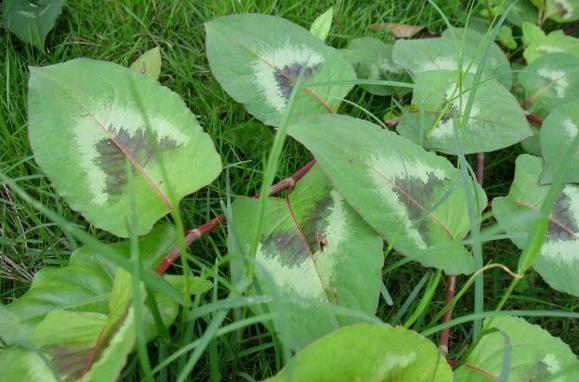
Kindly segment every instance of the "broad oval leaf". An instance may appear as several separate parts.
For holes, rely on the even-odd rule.
[[[440,38],[435,38],[411,40],[396,40],[392,54],[395,62],[404,67],[416,76],[420,73],[435,70],[449,71],[456,74],[460,67],[462,72],[474,74],[477,70],[479,57],[483,54],[488,37],[470,29],[454,28],[446,30]],[[502,50],[493,42],[489,51],[482,78],[495,78],[508,89],[513,81],[509,62]],[[462,62],[458,61],[459,53],[462,54]]]
[[[462,151],[467,154],[493,151],[513,145],[533,135],[523,111],[515,97],[495,80],[489,79],[478,84],[477,89],[468,119],[458,131],[462,148],[456,149],[453,114],[458,112],[458,118],[463,118],[470,92],[473,86],[474,75],[464,75],[461,85],[457,84],[457,74],[447,71],[429,71],[417,75],[411,110],[406,113],[397,127],[397,131],[402,135],[428,148],[452,154]]]
[[[468,181],[478,193],[476,211],[482,211],[486,205],[486,197],[483,190],[471,180],[464,180],[460,171],[453,167],[448,160],[426,151],[414,143],[392,132],[383,130],[369,122],[341,115],[324,115],[315,120],[290,126],[289,134],[308,148],[315,156],[321,168],[338,191],[366,222],[385,238],[398,251],[427,266],[433,266],[451,274],[472,272],[474,267],[472,257],[461,242],[470,229],[463,181]]]
[[[559,165],[561,160],[560,156],[566,152],[566,148],[574,139],[578,133],[579,119],[579,99],[565,104],[553,110],[544,121],[540,130],[540,142],[542,155],[545,160],[545,168],[541,178],[542,182],[551,182],[554,174]],[[569,171],[562,183],[579,183],[579,166],[576,166]],[[571,159],[575,163],[579,164],[579,148]]]
[[[2,7],[3,25],[21,40],[43,50],[46,37],[53,28],[58,17],[61,13],[66,0],[40,0],[36,1],[26,0],[5,0]]]
[[[319,305],[328,303],[355,310],[373,317],[377,307],[381,284],[381,270],[383,263],[383,240],[362,220],[333,188],[316,165],[297,185],[287,198],[268,198],[264,227],[255,261],[256,277],[262,292],[273,296],[279,295],[289,298],[298,298],[312,301],[313,306],[300,301],[296,303],[287,303],[283,319],[294,348],[300,348],[346,323],[353,322],[351,318],[339,316]],[[260,203],[257,199],[239,198],[233,204],[233,218],[235,235],[229,237],[230,253],[241,253],[248,251],[252,239],[254,224],[258,216]],[[235,280],[246,274],[241,258],[232,261],[232,273]],[[271,304],[271,309],[275,309],[277,305]]]
[[[552,53],[539,58],[526,67],[519,75],[519,80],[525,91],[526,97],[525,104],[531,106],[530,111],[541,116],[545,116],[552,110],[565,103],[579,98],[579,61],[578,57],[562,53]]]
[[[359,79],[399,81],[402,82],[409,82],[410,78],[405,69],[393,61],[392,56],[393,45],[385,43],[377,38],[367,37],[350,40],[347,48],[339,51],[345,56],[355,69]],[[382,85],[362,85],[363,88],[372,94],[383,96],[395,94],[402,95],[409,93],[411,89],[394,87]]]
[[[318,381],[323,382],[327,381],[338,382],[363,381],[371,382],[386,381],[441,382],[452,381],[452,372],[444,356],[431,341],[413,331],[400,327],[392,327],[387,325],[355,324],[338,330],[322,338],[298,353],[280,373],[266,381],[273,382],[291,381],[295,382]]]
[[[463,365],[455,371],[454,382],[487,382],[491,380],[499,380],[504,357],[505,345],[505,338],[510,346],[511,365],[508,376],[508,382],[547,381],[575,381],[579,379],[579,370],[576,370],[572,378],[568,373],[564,379],[558,374],[566,369],[578,363],[577,359],[569,347],[558,338],[554,337],[537,325],[530,324],[522,318],[510,317],[498,317],[486,320],[486,328],[490,331],[485,334],[468,355]]]
[[[89,222],[118,236],[128,237],[127,222],[131,212],[128,182],[132,176],[135,201],[138,214],[138,234],[146,234],[158,219],[167,214],[181,198],[212,182],[221,170],[221,161],[209,136],[203,132],[196,119],[177,94],[153,81],[126,68],[111,63],[84,59],[77,59],[64,63],[41,68],[32,68],[29,84],[29,136],[36,160],[49,177],[58,192],[74,210],[80,211]],[[163,179],[162,163],[168,179]],[[175,201],[169,198],[169,186]]]
[[[353,84],[319,85],[314,87],[313,83],[334,81],[355,80],[356,76],[350,64],[332,48],[327,46],[308,31],[282,18],[257,14],[245,14],[221,17],[205,24],[207,55],[212,73],[227,93],[237,101],[244,104],[248,112],[266,124],[277,126],[295,85],[301,74],[303,87],[295,99],[293,109],[293,118],[309,117],[320,113],[335,112],[343,99],[352,88]]]
[[[526,26],[523,30],[524,36],[527,46],[524,51],[523,55],[527,63],[529,64],[539,58],[552,53],[564,53],[579,57],[579,39],[566,35],[560,30],[552,32],[547,35],[538,33],[536,26]]]
[[[579,19],[579,3],[575,0],[545,0],[545,4],[546,8],[545,12],[545,16],[557,22],[562,23],[572,22]]]
[[[144,53],[139,57],[131,64],[130,69],[138,73],[145,75],[150,78],[154,80],[158,80],[161,71],[162,61],[159,47],[156,47],[149,50]]]
[[[579,281],[577,274],[579,263],[579,185],[567,183],[556,201],[549,220],[549,226],[541,252],[533,267],[545,280],[554,289],[574,295],[579,297]],[[500,226],[511,236],[511,240],[520,248],[524,248],[531,232],[539,215],[539,211],[549,189],[549,185],[540,185],[540,178],[543,168],[543,159],[524,154],[518,157],[516,163],[515,178],[507,197],[498,197],[493,200],[493,212]]]

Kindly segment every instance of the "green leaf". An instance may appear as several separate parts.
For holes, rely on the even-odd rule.
[[[545,163],[545,169],[542,175],[541,182],[551,182],[556,171],[560,164],[562,154],[566,152],[566,147],[572,142],[578,133],[579,117],[579,100],[575,100],[558,107],[551,112],[544,121],[540,131],[540,138],[541,150]],[[563,181],[565,183],[579,183],[579,166],[574,166]],[[579,163],[579,148],[571,159],[575,163]]]
[[[303,86],[296,96],[292,115],[292,119],[307,118],[322,113],[335,112],[343,99],[352,88],[352,84],[322,85],[314,87],[314,83],[322,82],[356,80],[356,75],[350,64],[332,48],[325,45],[308,31],[284,19],[271,16],[254,14],[223,16],[205,24],[207,55],[212,73],[229,95],[246,107],[247,111],[266,124],[276,126],[280,123],[282,115],[295,84],[301,73]]]
[[[403,67],[395,63],[392,58],[392,53],[393,45],[385,43],[378,39],[370,37],[364,37],[351,40],[346,49],[339,50],[342,54],[352,65],[355,69],[359,79],[376,80],[383,80],[405,82],[410,82],[410,78]],[[363,85],[362,87],[372,94],[383,96],[395,94],[402,95],[409,93],[411,89],[405,88],[399,88],[381,85]]]
[[[154,80],[158,80],[161,72],[162,61],[159,46],[149,50],[142,55],[130,65],[130,69],[136,72],[144,75]]]
[[[357,324],[342,328],[322,338],[300,352],[291,359],[287,367],[274,377],[266,380],[270,382],[290,381],[294,382],[317,381],[349,382],[354,381],[392,381],[435,382],[452,381],[452,372],[444,357],[432,342],[416,333],[401,327],[393,327],[385,325]]]
[[[508,382],[547,381],[574,381],[579,379],[579,372],[574,373],[574,377],[562,379],[552,378],[559,372],[579,362],[568,346],[558,338],[552,336],[537,325],[533,325],[521,318],[513,317],[498,317],[486,320],[489,330],[475,346],[468,356],[464,364],[455,371],[455,382],[487,382],[491,380],[498,380],[503,362],[503,350],[505,346],[503,335],[507,336],[511,345],[511,366],[509,370]]]
[[[532,63],[539,58],[552,53],[564,53],[574,55],[576,61],[579,56],[579,39],[566,35],[560,30],[554,31],[547,35],[543,34],[536,29],[539,27],[527,25],[523,30],[523,37],[527,46],[524,51],[523,55],[528,64]]]
[[[530,111],[541,116],[545,116],[552,110],[563,104],[573,100],[579,99],[579,61],[578,57],[562,53],[552,53],[539,58],[527,66],[519,75],[519,80],[525,91],[526,96],[525,105],[531,105]]]
[[[2,379],[6,381],[23,381],[46,382],[55,382],[59,381],[48,364],[41,358],[39,354],[33,351],[18,347],[12,347],[4,350],[0,350],[0,367]]]
[[[524,22],[522,25],[522,40],[525,46],[533,45],[538,44],[546,38],[546,34],[540,27],[536,25],[531,22]]]
[[[35,1],[25,0],[5,0],[2,6],[2,23],[8,30],[16,35],[21,40],[43,50],[46,37],[50,31],[55,27],[56,20],[61,13],[66,0],[39,0]]]
[[[323,42],[326,40],[328,35],[331,28],[333,16],[333,7],[331,7],[322,14],[316,18],[310,27],[310,33],[311,33],[318,38]]]
[[[519,0],[511,9],[511,10],[507,17],[507,21],[519,27],[526,22],[532,23],[536,22],[538,18],[538,14],[537,10],[529,1],[525,0]],[[503,0],[498,0],[504,4]]]
[[[248,121],[226,131],[225,136],[228,141],[244,153],[248,159],[257,160],[262,160],[266,158],[273,143],[274,136],[270,128],[256,121]]]
[[[203,132],[196,119],[177,95],[157,83],[126,68],[111,63],[84,59],[77,59],[64,63],[41,68],[32,68],[29,84],[29,136],[36,160],[51,180],[58,193],[75,209],[96,226],[122,237],[128,236],[127,223],[131,211],[127,186],[128,167],[135,173],[133,177],[139,234],[147,233],[155,222],[170,211],[181,198],[211,183],[221,171],[221,161],[209,136]],[[161,168],[161,157],[168,178],[164,180]],[[169,199],[169,186],[175,199]]]
[[[466,75],[459,86],[457,82],[456,74],[449,71],[429,71],[417,75],[411,111],[406,113],[397,127],[398,132],[427,148],[457,155],[453,117],[456,111],[462,120],[473,82],[474,76]],[[496,81],[490,79],[478,84],[468,121],[458,130],[462,148],[466,154],[493,151],[513,145],[533,135],[523,111],[515,97],[505,88]]]
[[[382,239],[361,219],[332,187],[316,165],[296,186],[287,199],[275,198],[268,199],[264,226],[256,258],[256,278],[262,293],[273,295],[277,293],[289,298],[295,297],[339,305],[373,316],[377,307],[381,285],[381,269],[383,264]],[[340,317],[322,308],[314,308],[299,302],[291,305],[288,309],[290,315],[284,317],[284,324],[288,326],[294,348],[301,348],[323,335],[352,320],[345,317]],[[229,237],[230,253],[248,252],[251,241],[254,222],[259,211],[259,201],[249,198],[238,198],[233,204],[233,217],[236,238]],[[241,278],[246,271],[240,258],[232,262],[232,273],[235,279]]]
[[[31,342],[40,347],[64,345],[87,348],[96,342],[107,321],[107,317],[105,314],[90,312],[79,312],[60,310],[55,310],[48,313],[44,319],[36,326],[30,337]],[[69,350],[76,350],[73,347]]]
[[[505,47],[508,49],[513,50],[517,48],[517,43],[512,34],[512,29],[508,26],[507,25],[503,25],[500,29],[498,34],[497,37],[498,41]]]
[[[365,121],[341,115],[327,115],[310,122],[292,125],[289,130],[289,134],[304,145],[313,153],[321,168],[338,191],[366,222],[385,238],[398,251],[427,266],[433,266],[451,274],[472,272],[474,265],[471,256],[461,243],[470,228],[464,187],[459,183],[469,181],[478,190],[478,212],[486,207],[486,197],[483,190],[471,180],[464,180],[460,171],[453,167],[448,160],[428,152],[405,138]],[[439,253],[440,246],[452,250],[445,259],[429,256],[432,252]]]
[[[579,212],[579,185],[567,183],[556,201],[551,215],[549,219],[549,226],[541,252],[533,267],[545,280],[554,289],[574,295],[579,297],[579,280],[576,276],[576,271],[579,267]],[[493,200],[493,212],[499,224],[510,236],[512,241],[520,248],[525,248],[530,233],[539,217],[539,211],[549,189],[549,185],[540,185],[540,177],[543,170],[543,159],[524,154],[517,158],[515,178],[507,197],[498,197]]]
[[[572,22],[579,19],[579,5],[576,0],[546,0],[546,5],[545,16],[557,22],[562,23]]]
[[[399,40],[395,43],[392,55],[394,61],[408,70],[416,76],[421,73],[431,71],[447,71],[456,74],[460,66],[462,72],[474,74],[477,70],[478,60],[483,52],[489,37],[470,29],[454,28],[445,31],[441,38],[435,38],[411,40]],[[482,79],[492,78],[496,79],[508,89],[511,87],[512,80],[509,61],[498,45],[492,42],[487,58],[483,73]],[[461,65],[459,59],[459,53],[463,59]]]

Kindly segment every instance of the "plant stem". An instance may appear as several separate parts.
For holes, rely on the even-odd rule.
[[[543,121],[540,117],[530,113],[525,113],[525,115],[528,121],[531,123],[540,127],[542,125]]]
[[[445,306],[448,306],[453,301],[456,291],[456,275],[451,275],[447,277],[445,300]],[[484,176],[484,168],[485,158],[484,153],[477,153],[477,167],[476,171],[477,181],[481,187],[483,186]],[[445,355],[448,355],[450,343],[450,327],[442,331],[440,339],[440,348]],[[451,321],[453,310],[451,306],[444,314],[442,321],[444,323]]]
[[[272,186],[269,195],[275,195],[284,190],[291,190],[299,180],[307,174],[315,164],[315,160],[312,160],[289,177],[279,182]],[[202,236],[212,231],[227,220],[225,216],[226,215],[222,214],[217,217],[194,229],[188,230],[185,235],[185,242],[188,247],[194,242]],[[180,253],[179,249],[173,249],[163,260],[157,267],[155,271],[158,275],[163,275],[172,264],[180,257]],[[259,194],[257,194],[253,197],[259,198]]]

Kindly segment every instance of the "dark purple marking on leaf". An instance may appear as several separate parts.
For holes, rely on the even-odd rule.
[[[131,136],[122,126],[118,131],[111,125],[109,131],[114,140],[106,138],[99,141],[96,145],[96,149],[99,154],[96,163],[106,175],[106,192],[110,195],[118,195],[127,183],[127,178],[126,155],[118,146],[122,147],[140,166],[144,167],[155,157],[155,148],[153,140],[158,141],[158,149],[161,151],[172,149],[177,146],[176,142],[166,137],[159,141],[156,135],[149,138],[145,129],[139,129]]]
[[[557,223],[550,221],[546,240],[551,241],[569,241],[574,240],[579,233],[579,222],[575,221],[572,215],[570,198],[563,192],[562,192],[556,201],[553,210],[552,217]]]
[[[559,16],[563,18],[568,14],[568,10],[562,2],[556,1],[555,4],[556,12]]]
[[[271,258],[277,258],[282,265],[290,267],[297,266],[305,261],[309,261],[310,251],[314,253],[319,250],[323,250],[327,245],[327,241],[320,243],[320,237],[325,238],[325,230],[328,224],[327,219],[333,204],[333,200],[329,194],[326,197],[318,201],[307,217],[301,222],[301,229],[306,240],[305,243],[297,229],[290,231],[282,231],[274,232],[267,236],[262,242],[262,250],[265,256]]]
[[[289,100],[295,84],[295,83],[301,74],[303,79],[311,77],[314,74],[318,67],[318,65],[312,66],[304,66],[304,64],[295,62],[285,66],[280,70],[274,73],[275,80],[278,88],[281,92],[286,102]]]
[[[435,188],[443,184],[432,172],[430,172],[426,183],[417,177],[409,176],[395,179],[395,186],[393,190],[397,195],[399,199],[407,209],[409,218],[415,228],[426,243],[428,242],[428,220],[424,218],[426,213],[429,208]]]
[[[76,380],[82,377],[87,360],[93,350],[93,348],[65,346],[51,346],[43,349],[46,353],[50,354],[52,360],[58,372],[61,377],[67,377],[67,379]]]

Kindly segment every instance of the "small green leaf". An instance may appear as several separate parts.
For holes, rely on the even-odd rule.
[[[566,147],[572,142],[578,133],[579,119],[579,100],[575,100],[567,103],[553,110],[544,121],[540,131],[540,138],[541,150],[545,163],[545,169],[542,175],[541,182],[551,182],[555,172],[559,165],[561,160],[560,155],[566,152]],[[562,183],[579,183],[579,166],[574,166],[567,175]],[[571,159],[575,163],[579,163],[579,148]]]
[[[579,5],[576,0],[546,0],[546,5],[545,16],[557,22],[562,23],[566,23],[575,21],[579,19]]]
[[[346,95],[352,88],[353,84],[327,84],[331,81],[352,81],[356,79],[355,72],[349,63],[332,48],[325,45],[308,31],[284,19],[260,14],[246,14],[221,17],[205,24],[207,55],[212,73],[228,94],[237,101],[244,104],[248,112],[266,124],[276,126],[278,125],[298,78],[302,75],[302,88],[295,98],[292,117],[295,120],[309,117],[322,113],[335,112]],[[327,83],[317,86],[313,83]]]
[[[131,213],[127,184],[128,162],[134,174],[133,178],[139,235],[147,233],[155,222],[170,211],[181,198],[211,183],[221,171],[221,161],[209,136],[205,133],[179,96],[158,84],[126,68],[111,63],[86,59],[78,59],[42,68],[32,68],[29,83],[29,137],[36,161],[46,173],[61,196],[94,225],[122,237],[128,236],[126,221]],[[162,163],[166,171],[167,180],[163,177]],[[169,186],[175,199],[170,201]]]
[[[66,0],[40,0],[36,1],[24,0],[4,0],[2,7],[2,23],[8,30],[16,35],[21,40],[43,50],[46,37],[50,31],[55,27],[56,20],[61,13]]]
[[[412,102],[413,110],[406,113],[396,128],[399,133],[428,148],[452,154],[457,154],[454,127],[454,113],[457,112],[459,118],[463,118],[474,76],[466,74],[462,80],[460,89],[455,72],[437,70],[420,73],[416,77]],[[531,130],[521,107],[513,95],[495,80],[489,79],[478,84],[477,91],[473,101],[468,120],[464,122],[458,132],[461,142],[461,149],[467,154],[493,151],[513,145],[532,135]]]
[[[310,33],[317,37],[324,42],[327,38],[328,35],[331,28],[333,16],[333,7],[331,7],[315,19],[310,28]]]
[[[385,43],[378,39],[369,37],[354,39],[350,41],[347,48],[340,50],[342,54],[352,65],[355,69],[359,79],[378,80],[384,80],[406,82],[411,82],[410,78],[405,69],[393,61],[392,56],[393,45]],[[398,95],[404,95],[410,92],[410,88],[402,88],[380,85],[362,85],[363,88],[372,94],[383,96],[395,94]]]
[[[403,254],[427,266],[434,266],[451,274],[472,272],[474,265],[471,255],[461,243],[470,228],[466,198],[461,182],[466,181],[478,190],[477,210],[482,211],[486,205],[486,197],[483,190],[471,180],[464,180],[460,171],[453,167],[448,160],[426,151],[419,146],[405,138],[365,121],[342,115],[325,115],[311,121],[290,126],[289,134],[304,145],[313,153],[321,168],[341,195],[361,216],[371,226],[396,249]],[[430,253],[440,253],[438,245],[455,251],[447,254],[446,259],[432,257]]]
[[[533,325],[521,318],[511,317],[497,317],[486,320],[488,332],[474,347],[463,364],[454,373],[454,382],[487,382],[491,380],[498,380],[503,362],[504,336],[507,336],[511,345],[511,366],[508,370],[508,382],[547,381],[572,381],[579,380],[579,370],[572,374],[567,374],[570,378],[561,379],[553,377],[562,371],[578,363],[577,359],[569,347],[558,338],[552,336],[537,325]]]
[[[549,225],[540,256],[535,262],[533,267],[545,280],[554,289],[574,295],[579,297],[579,280],[576,276],[576,271],[579,267],[579,209],[579,185],[573,184],[566,184],[556,201],[549,219]],[[517,158],[515,177],[509,193],[507,197],[498,197],[493,200],[493,212],[499,224],[510,236],[512,241],[520,248],[525,248],[531,231],[540,216],[539,212],[542,204],[548,193],[549,185],[540,185],[540,177],[543,170],[543,159],[524,154]]]
[[[470,29],[452,28],[445,31],[440,38],[435,38],[408,40],[397,40],[392,53],[394,62],[402,66],[415,75],[429,71],[448,71],[455,74],[459,69],[459,64],[462,72],[474,74],[478,70],[477,62],[489,37]],[[493,78],[497,80],[507,88],[511,87],[512,79],[509,61],[500,48],[493,42],[489,50],[482,78]],[[462,56],[462,63],[458,61],[459,51]]]
[[[154,80],[158,80],[161,70],[162,61],[159,46],[149,50],[142,55],[130,65],[130,69],[134,71],[144,75]]]
[[[276,376],[267,380],[269,382],[279,382],[290,381],[295,382],[318,381],[346,382],[355,381],[402,381],[425,382],[452,382],[452,371],[445,358],[431,341],[410,330],[400,327],[393,327],[385,325],[357,324],[342,328],[322,338],[300,352],[290,360],[289,364]]]
[[[288,298],[298,297],[316,302],[329,303],[356,310],[372,316],[377,308],[381,284],[381,270],[383,262],[382,239],[363,221],[331,186],[316,165],[296,186],[287,199],[268,198],[264,227],[256,258],[256,277],[262,293],[273,295],[278,294]],[[300,348],[344,324],[355,321],[347,317],[336,316],[333,312],[299,303],[288,304],[287,314],[283,318],[292,342],[291,348]],[[247,253],[251,242],[254,222],[259,211],[259,201],[249,198],[239,198],[233,204],[233,215],[235,238],[229,237],[230,253]],[[246,272],[243,262],[238,258],[232,261],[232,273],[235,279],[241,278]],[[270,309],[276,308],[274,303]]]
[[[560,30],[552,32],[545,36],[543,31],[539,32],[540,29],[534,25],[526,24],[526,28],[523,31],[523,37],[527,46],[522,54],[529,65],[530,64],[539,58],[554,53],[561,53],[570,54],[575,56],[576,61],[579,56],[579,39],[566,35]]]
[[[570,54],[558,53],[552,53],[537,59],[527,66],[519,75],[519,80],[525,91],[526,98],[524,103],[530,106],[530,111],[534,114],[545,117],[552,110],[563,104],[579,98],[579,58]]]
[[[502,45],[507,48],[511,50],[513,50],[517,48],[517,43],[512,34],[512,30],[509,26],[505,25],[503,25],[500,29],[497,38]]]

